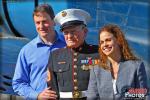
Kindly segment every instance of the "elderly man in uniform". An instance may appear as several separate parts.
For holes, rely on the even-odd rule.
[[[86,100],[86,91],[88,86],[89,78],[89,69],[94,65],[98,63],[98,46],[96,45],[91,45],[87,44],[85,40],[88,30],[86,26],[91,17],[89,13],[83,10],[79,9],[67,9],[58,13],[54,19],[55,23],[60,25],[60,30],[63,32],[65,40],[67,44],[66,48],[59,49],[53,52],[52,53],[50,57],[48,67],[50,72],[49,76],[51,76],[51,81],[48,81],[48,84],[53,85],[53,89],[59,92],[60,99],[62,100],[67,99],[71,100],[73,99],[82,100]]]

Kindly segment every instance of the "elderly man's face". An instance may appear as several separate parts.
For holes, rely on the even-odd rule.
[[[76,48],[83,44],[84,41],[87,33],[87,28],[85,26],[81,25],[80,26],[65,28],[67,29],[63,29],[63,31],[65,39],[66,42],[68,47],[72,48]]]

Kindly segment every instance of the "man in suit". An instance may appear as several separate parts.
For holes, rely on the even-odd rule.
[[[96,45],[90,45],[86,43],[85,38],[87,34],[88,30],[86,26],[91,17],[89,13],[83,10],[79,9],[67,9],[58,13],[54,19],[55,23],[60,25],[60,30],[63,32],[67,46],[65,48],[59,49],[53,52],[52,53],[49,62],[48,66],[51,76],[52,81],[56,82],[59,84],[54,84],[49,82],[49,84],[53,84],[58,91],[59,91],[59,95],[61,100],[65,99],[66,100],[71,99],[85,100],[86,98],[85,94],[88,86],[89,78],[89,69],[94,65],[98,63],[98,57],[99,59],[98,52],[98,46]]]

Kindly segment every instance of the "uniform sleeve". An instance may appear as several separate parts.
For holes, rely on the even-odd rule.
[[[49,77],[47,78],[49,78],[47,82],[48,82],[48,87],[51,87],[53,91],[54,91],[58,94],[57,95],[59,99],[59,92],[57,78],[57,74],[54,72],[53,67],[54,67],[53,62],[54,61],[53,57],[53,53],[52,52],[49,58],[48,65],[47,64],[48,72],[49,72],[47,76]]]
[[[19,95],[25,97],[27,99],[33,99],[37,98],[38,94],[35,90],[31,89],[33,88],[31,87],[29,81],[30,83],[30,77],[29,79],[30,75],[29,77],[30,69],[29,70],[30,66],[31,65],[27,64],[26,57],[24,54],[24,52],[25,51],[21,50],[18,57],[15,70],[14,76],[12,82],[12,84],[14,92],[15,92]]]
[[[94,70],[94,68],[90,70],[90,78],[87,92],[87,100],[99,100],[98,90],[97,83],[96,79],[97,81],[96,76]]]

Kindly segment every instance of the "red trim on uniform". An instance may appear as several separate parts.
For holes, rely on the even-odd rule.
[[[73,87],[73,91],[74,89],[74,55],[72,50],[71,49],[72,59],[72,77]]]

